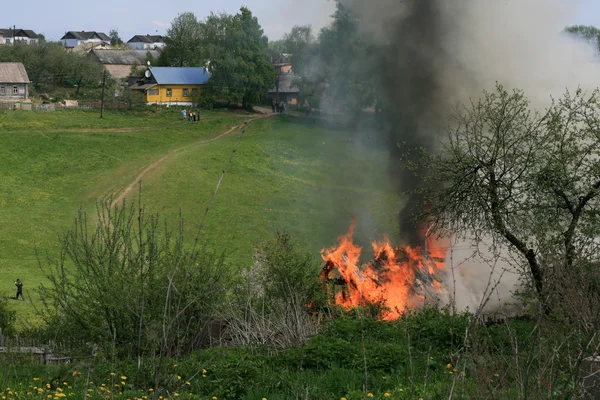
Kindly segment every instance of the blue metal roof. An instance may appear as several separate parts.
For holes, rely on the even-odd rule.
[[[158,84],[178,84],[198,85],[205,84],[210,78],[210,74],[204,67],[149,67],[150,70],[155,79]]]

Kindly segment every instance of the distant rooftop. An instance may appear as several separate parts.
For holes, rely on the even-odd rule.
[[[28,76],[23,64],[19,62],[6,62],[4,63],[0,63],[0,83],[30,83]]]
[[[136,50],[114,49],[94,49],[89,53],[95,55],[102,64],[131,65],[135,63],[139,65],[145,65],[148,60],[148,52],[154,59],[158,59],[160,52],[156,50]]]
[[[210,74],[206,68],[200,67],[150,67],[149,69],[158,84],[181,84],[198,85],[205,84],[210,78]]]
[[[87,40],[91,39],[95,37],[101,40],[106,41],[110,41],[110,37],[106,35],[106,34],[102,32],[90,31],[68,31],[60,40],[68,39]]]
[[[163,36],[161,35],[136,35],[130,39],[127,43],[139,43],[137,42],[146,43],[160,43],[164,42]]]
[[[20,37],[37,38],[37,34],[32,30],[18,29],[0,29],[0,36],[2,36],[6,38],[12,38],[14,34],[15,37]]]

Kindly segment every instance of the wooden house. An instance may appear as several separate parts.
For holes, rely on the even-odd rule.
[[[110,73],[113,78],[121,79],[129,77],[131,74],[131,67],[134,65],[145,67],[149,57],[149,55],[154,59],[158,59],[160,53],[156,50],[137,50],[115,49],[94,49],[90,51],[90,57],[96,60],[103,65],[106,71]]]
[[[147,104],[176,105],[192,105],[198,102],[202,87],[207,83],[210,78],[210,74],[206,68],[200,67],[149,67],[144,77],[131,86],[130,89],[143,91]]]
[[[30,82],[27,73],[23,64],[18,62],[15,63],[11,62],[6,62],[4,63],[0,63],[0,101],[28,101],[28,87]]]

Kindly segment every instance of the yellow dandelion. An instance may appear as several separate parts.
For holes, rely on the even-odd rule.
[[[369,393],[368,392],[367,397],[373,397],[375,396],[371,393]]]
[[[202,374],[206,374],[207,372],[207,370],[205,369],[203,369],[201,370]]]
[[[453,374],[453,371],[449,371],[449,374]]]
[[[497,373],[495,374],[494,375],[494,376],[499,377],[499,374]]]
[[[121,375],[121,380],[126,380],[127,378],[127,377],[123,375],[122,377]]]
[[[175,397],[178,397],[179,395],[176,391],[174,394]]]
[[[37,381],[41,378],[34,377],[33,380],[33,381]]]
[[[66,386],[69,384],[67,382],[63,382],[63,385]]]
[[[177,376],[177,379],[180,380],[181,380],[181,376]]]
[[[386,392],[384,393],[384,397],[389,397],[392,395],[390,393]]]
[[[123,381],[121,381],[121,385],[125,386],[123,385],[127,384]]]
[[[214,396],[213,395],[212,400],[217,400],[217,398],[218,397]]]
[[[343,397],[339,400],[347,400],[347,398],[345,397]]]
[[[153,391],[153,388],[149,388],[148,391],[151,392]]]
[[[268,399],[264,397],[260,400],[266,400]]]
[[[176,368],[178,365],[179,364],[173,364],[173,368]]]
[[[447,370],[448,369],[452,368],[452,364],[450,363],[449,362],[446,366]]]
[[[403,389],[401,388],[398,390],[401,392],[403,392]]]
[[[116,376],[116,373],[112,372],[111,371],[110,376]]]
[[[185,383],[186,385],[190,385],[192,384],[188,381],[186,381]]]

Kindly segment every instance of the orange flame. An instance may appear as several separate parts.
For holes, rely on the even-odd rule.
[[[334,303],[348,309],[367,304],[379,304],[384,307],[380,317],[385,320],[396,320],[405,310],[417,307],[417,301],[422,301],[425,297],[414,290],[418,274],[426,278],[428,285],[434,293],[438,293],[443,289],[435,275],[443,269],[445,256],[448,246],[444,241],[427,238],[425,245],[426,251],[422,246],[394,248],[386,237],[380,242],[373,242],[374,259],[360,266],[361,247],[353,243],[355,224],[353,220],[347,233],[339,237],[337,246],[321,250],[321,256],[326,263],[321,274],[321,279],[341,286],[342,290],[334,294]]]

